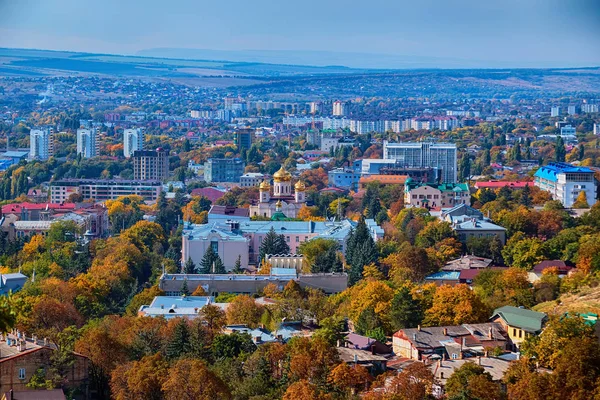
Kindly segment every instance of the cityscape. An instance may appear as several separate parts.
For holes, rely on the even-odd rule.
[[[600,399],[600,67],[599,7],[591,2],[568,5],[549,2],[543,11],[529,0],[513,4],[465,2],[459,11],[444,2],[345,4],[342,11],[333,0],[298,7],[286,4],[266,15],[266,4],[251,5],[234,0],[230,9],[186,1],[167,7],[152,0],[142,9],[108,0],[105,9],[96,4],[84,9],[65,0],[49,0],[34,11],[20,3],[0,5],[0,400],[197,400],[435,400]],[[406,25],[382,28],[401,9]],[[92,26],[100,10],[107,13],[104,29]],[[538,16],[560,20],[553,28],[536,20]],[[380,8],[381,25],[370,8]]]

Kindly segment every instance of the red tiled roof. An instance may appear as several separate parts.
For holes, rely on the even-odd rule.
[[[546,268],[557,267],[559,274],[565,274],[569,272],[572,268],[572,267],[566,265],[565,261],[557,260],[546,260],[541,262],[534,266],[533,271],[539,273],[543,272]]]
[[[208,188],[200,188],[192,190],[191,195],[194,196],[203,196],[209,199],[213,203],[225,195],[226,192],[210,187],[206,187]]]
[[[23,209],[28,210],[43,210],[47,208],[54,210],[74,210],[76,206],[75,203],[32,203],[25,202],[21,203],[17,203],[9,204],[2,206],[2,214],[13,213],[20,213]]]
[[[492,189],[504,187],[517,188],[523,188],[526,186],[533,186],[533,182],[519,181],[485,181],[481,182],[476,182],[474,186],[478,189],[487,188],[492,188]]]

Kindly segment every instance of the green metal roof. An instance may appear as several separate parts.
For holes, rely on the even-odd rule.
[[[504,306],[495,310],[493,314],[492,319],[498,316],[504,320],[509,326],[519,328],[529,332],[537,332],[541,330],[546,317],[545,313],[536,312],[531,310],[510,306]]]

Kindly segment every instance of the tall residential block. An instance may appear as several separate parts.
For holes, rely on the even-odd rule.
[[[153,180],[162,181],[169,177],[169,164],[168,151],[158,147],[156,150],[138,150],[134,151],[132,156],[133,160],[134,174],[134,180],[145,180],[143,181]]]
[[[581,192],[585,192],[585,195],[588,205],[591,206],[596,203],[596,182],[594,176],[594,171],[586,167],[577,167],[567,163],[549,163],[548,165],[540,167],[536,172],[534,176],[534,184],[541,189],[550,193],[554,200],[558,200],[567,208],[572,207]]]
[[[348,114],[349,112],[349,106],[348,102],[336,101],[333,103],[332,114],[334,116],[344,116]]]
[[[396,160],[396,165],[407,168],[432,168],[437,169],[442,183],[457,183],[457,148],[455,144],[449,143],[415,142],[390,143],[384,140],[384,150],[383,159]]]
[[[45,128],[33,129],[30,132],[30,146],[29,159],[47,160],[51,154],[52,129],[48,127],[43,127]]]
[[[144,133],[142,128],[137,128],[133,129],[124,129],[124,155],[127,159],[131,157],[135,151],[139,150],[143,150],[144,137]]]
[[[240,158],[210,158],[205,162],[204,173],[204,177],[207,182],[239,182],[240,177],[243,175],[245,168],[245,163]]]
[[[235,131],[234,136],[234,143],[240,152],[243,149],[249,150],[254,140],[254,135],[255,133],[254,129],[247,128],[245,129],[239,129]]]
[[[85,158],[89,158],[93,157],[97,155],[97,128],[91,128],[89,129],[77,129],[77,154],[81,154]]]
[[[551,117],[556,117],[560,116],[560,107],[556,106],[558,107],[552,107],[551,110]]]
[[[595,123],[593,127],[593,131],[594,135],[600,135],[600,123]]]

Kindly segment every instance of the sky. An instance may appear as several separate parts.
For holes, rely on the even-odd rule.
[[[202,49],[233,51],[245,50],[312,51],[346,54],[338,60],[350,66],[358,66],[371,56],[370,64],[377,64],[379,55],[464,60],[465,65],[474,60],[487,65],[543,66],[600,66],[600,0],[304,0],[300,2],[264,0],[137,0],[0,0],[0,47],[48,49],[121,54],[135,54],[146,49],[163,48]],[[382,67],[387,67],[393,58],[380,57]],[[315,53],[311,59],[307,55],[307,64],[315,61]]]

